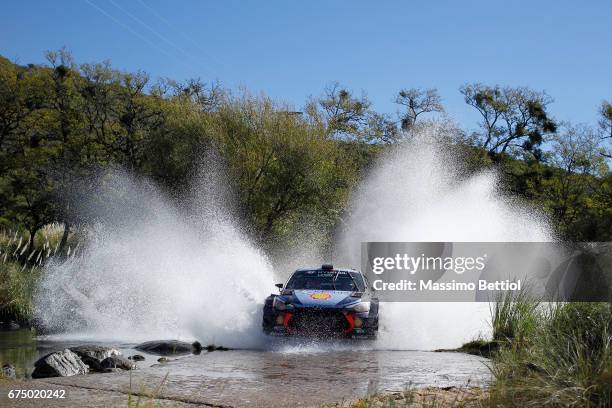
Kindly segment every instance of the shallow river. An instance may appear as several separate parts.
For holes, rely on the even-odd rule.
[[[65,387],[69,398],[63,402],[76,406],[86,401],[94,407],[97,398],[103,401],[123,401],[124,407],[131,387],[133,394],[163,385],[156,395],[159,400],[189,405],[256,406],[316,406],[329,402],[355,399],[377,391],[400,391],[410,387],[486,385],[489,375],[485,359],[460,353],[442,353],[419,351],[367,350],[367,344],[354,342],[327,344],[280,343],[272,344],[270,350],[240,350],[205,352],[201,354],[172,357],[170,363],[157,364],[157,356],[145,354],[146,360],[139,363],[139,368],[131,372],[100,374],[40,380],[28,380],[24,382],[30,388]],[[21,376],[28,376],[34,362],[41,354],[78,344],[34,339],[28,331],[0,332],[0,362],[11,362],[16,365]],[[118,345],[126,357],[136,352],[131,344]],[[7,401],[0,395],[0,404]]]

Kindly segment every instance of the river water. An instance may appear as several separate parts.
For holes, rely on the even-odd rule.
[[[131,372],[100,374],[26,381],[30,387],[67,387],[69,396],[77,397],[77,390],[100,390],[117,394],[146,389],[152,390],[163,384],[157,396],[165,400],[196,404],[217,404],[229,406],[315,406],[325,403],[360,398],[374,392],[399,391],[415,387],[435,386],[440,387],[474,385],[487,385],[490,376],[485,359],[460,353],[444,353],[424,351],[371,350],[365,342],[351,342],[327,344],[278,341],[265,350],[238,350],[207,352],[172,357],[170,362],[163,364],[156,363],[158,357],[133,350],[133,344],[114,344],[127,356],[137,353],[145,355],[146,360],[138,363],[138,369]],[[37,358],[48,352],[83,343],[55,341],[36,338],[27,329],[9,332],[0,332],[0,361],[15,364],[20,377],[28,377]]]

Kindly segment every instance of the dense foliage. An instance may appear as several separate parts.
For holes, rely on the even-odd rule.
[[[435,89],[401,89],[395,98],[402,111],[397,119],[374,111],[366,95],[357,95],[335,83],[326,88],[320,98],[310,98],[300,113],[265,96],[252,96],[245,92],[236,95],[214,83],[193,80],[181,82],[165,79],[153,82],[145,72],[127,73],[114,70],[108,62],[77,65],[66,50],[47,53],[48,64],[19,66],[0,56],[0,222],[5,229],[17,229],[29,241],[22,262],[35,250],[36,234],[42,227],[56,222],[66,228],[58,249],[61,254],[71,233],[90,221],[70,208],[103,171],[116,165],[153,179],[174,197],[181,198],[198,168],[209,168],[211,153],[220,162],[237,198],[236,210],[258,241],[270,250],[285,242],[307,221],[323,232],[331,232],[341,218],[351,190],[379,153],[406,136],[428,115],[444,115],[442,101]],[[473,170],[493,166],[502,170],[506,192],[529,200],[549,214],[564,239],[604,241],[612,239],[611,177],[606,161],[609,156],[611,110],[608,102],[601,103],[599,128],[555,122],[549,110],[551,97],[532,89],[466,84],[459,90],[483,118],[479,130],[469,134],[455,126],[452,134],[456,149],[461,150]]]

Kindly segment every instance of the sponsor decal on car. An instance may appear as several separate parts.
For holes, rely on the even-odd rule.
[[[315,294],[311,294],[310,297],[315,300],[327,300],[331,298],[331,295],[328,293],[313,293]]]

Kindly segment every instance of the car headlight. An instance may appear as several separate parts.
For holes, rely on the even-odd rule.
[[[277,297],[275,297],[273,301],[273,308],[277,310],[286,310],[287,308],[286,304],[283,302]]]
[[[369,312],[370,308],[370,302],[360,302],[350,309],[353,311],[356,312]]]

